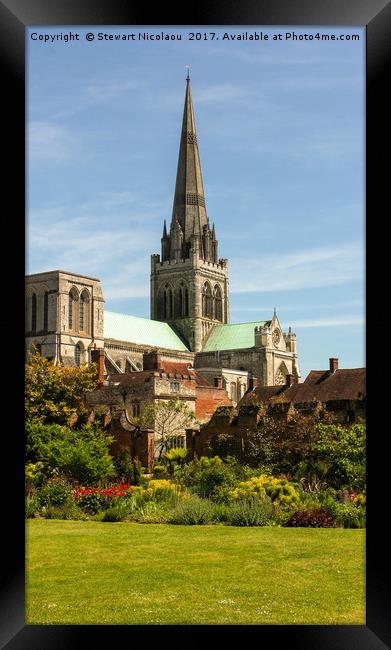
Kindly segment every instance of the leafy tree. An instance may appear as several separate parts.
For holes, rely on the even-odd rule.
[[[59,365],[54,365],[51,361],[35,353],[30,358],[26,365],[25,398],[26,421],[36,420],[42,423],[68,425],[78,420],[80,424],[86,420],[88,412],[83,403],[85,393],[95,388],[97,381],[97,365],[92,363],[82,367],[69,368]]]
[[[250,431],[246,453],[246,460],[251,466],[261,467],[266,471],[276,475],[280,474],[295,475],[300,464],[314,462],[314,445],[319,436],[316,427],[319,421],[317,417],[302,416],[298,414],[287,423],[284,419],[279,420],[266,416],[262,418],[257,427]]]
[[[358,423],[348,427],[333,425],[320,425],[316,427],[319,438],[315,445],[315,451],[320,461],[324,462],[327,466],[326,478],[329,485],[336,489],[350,489],[360,491],[365,488],[366,457],[366,428],[364,423]]]
[[[116,475],[116,480],[127,483],[129,482],[135,485],[139,485],[141,479],[142,467],[138,458],[132,458],[128,450],[126,449],[121,449],[116,455],[114,459],[114,464]]]
[[[179,435],[183,435],[184,430],[197,422],[194,413],[185,402],[175,399],[167,401],[161,401],[154,403],[150,403],[145,406],[141,417],[133,420],[140,428],[153,428],[155,435],[155,446],[159,461],[163,453],[167,451],[172,445],[173,440]]]
[[[26,427],[27,432],[26,459],[28,463],[41,463],[47,476],[53,475],[57,472],[75,481],[86,484],[92,484],[109,479],[115,474],[112,458],[109,453],[109,446],[114,439],[94,424],[83,425],[79,430],[58,424],[47,424],[36,421],[29,421]]]
[[[167,466],[168,474],[172,477],[174,474],[176,466],[179,468],[184,466],[187,456],[187,450],[184,448],[173,448],[163,453],[163,461]]]

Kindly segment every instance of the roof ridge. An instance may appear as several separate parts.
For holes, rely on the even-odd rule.
[[[269,318],[268,320],[264,320],[248,321],[237,323],[222,323],[216,324],[216,327],[224,326],[232,326],[239,325],[254,324],[263,322],[269,322],[270,320]]]

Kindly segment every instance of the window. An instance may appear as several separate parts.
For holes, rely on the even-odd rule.
[[[77,295],[74,289],[71,289],[69,293],[68,304],[68,328],[73,331],[75,325],[74,320],[74,307],[77,301]]]
[[[184,316],[188,316],[189,314],[189,297],[188,290],[189,289],[185,288],[184,295]]]
[[[183,435],[180,435],[176,436],[171,436],[167,439],[167,443],[166,444],[168,449],[179,448],[184,448],[186,447],[185,440],[185,436]]]
[[[232,401],[235,402],[237,401],[237,394],[236,383],[232,382],[230,386],[230,396]]]
[[[85,297],[83,293],[80,297],[79,304],[79,331],[84,331],[85,317],[84,311],[85,303]]]
[[[177,303],[175,316],[180,317],[184,316],[183,315],[183,290],[181,286],[178,290],[177,295]]]
[[[44,317],[43,328],[46,332],[48,329],[48,298],[49,294],[47,290],[44,295]]]
[[[178,381],[173,381],[171,382],[170,383],[170,388],[171,392],[173,392],[178,393],[180,389],[180,385]]]
[[[133,417],[140,417],[141,410],[141,406],[139,402],[136,402],[132,404],[132,413]]]
[[[31,330],[32,332],[36,332],[37,326],[37,297],[35,293],[33,293],[31,301]]]
[[[202,314],[204,317],[211,318],[213,317],[212,310],[212,295],[211,288],[209,283],[205,283],[203,287],[202,294]]]
[[[80,366],[81,360],[81,347],[79,343],[75,345],[75,362],[77,366]]]
[[[217,284],[214,289],[214,311],[215,319],[221,321],[222,321],[222,296],[220,287]]]
[[[173,294],[172,289],[167,284],[164,290],[164,308],[163,315],[164,319],[169,319],[173,318]]]

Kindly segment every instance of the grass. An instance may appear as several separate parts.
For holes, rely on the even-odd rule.
[[[365,624],[365,580],[364,559],[365,531],[348,529],[252,528],[238,528],[226,526],[181,526],[127,523],[104,523],[85,521],[29,520],[27,524],[26,567],[26,623],[34,624]]]

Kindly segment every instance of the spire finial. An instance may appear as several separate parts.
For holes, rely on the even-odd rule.
[[[274,316],[276,316],[276,307],[274,307]]]
[[[190,75],[189,73],[190,67],[191,66],[187,65],[185,67],[187,71],[187,73],[186,80],[189,81],[190,79]]]

